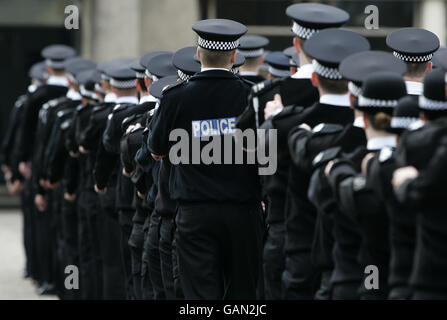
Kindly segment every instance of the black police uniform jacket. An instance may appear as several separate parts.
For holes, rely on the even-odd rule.
[[[228,126],[236,122],[236,118],[242,113],[246,106],[250,88],[244,80],[225,70],[209,70],[197,74],[188,81],[179,84],[165,91],[159,108],[153,120],[152,130],[149,136],[148,146],[151,152],[155,154],[168,156],[170,148],[174,143],[168,139],[171,131],[175,129],[182,129],[188,132],[190,145],[193,134],[192,126],[194,121],[211,123],[219,119],[225,119]],[[180,163],[173,168],[170,177],[170,190],[171,196],[174,200],[191,201],[227,201],[246,202],[260,199],[260,189],[256,164],[187,164]],[[189,162],[191,163],[192,154],[190,150],[189,155]],[[201,147],[208,142],[200,141]],[[234,163],[234,149],[233,151],[233,163]]]
[[[445,191],[444,181],[445,177],[445,138],[447,134],[447,121],[440,119],[426,123],[423,127],[416,130],[407,132],[402,136],[400,148],[401,152],[396,157],[400,166],[412,165],[421,172],[421,177],[412,182],[403,186],[398,194],[400,201],[408,201],[409,205],[413,206],[417,214],[416,223],[417,237],[413,269],[410,279],[410,285],[414,291],[425,290],[444,294],[447,289],[445,272],[447,265],[447,255],[444,243],[446,238]]]

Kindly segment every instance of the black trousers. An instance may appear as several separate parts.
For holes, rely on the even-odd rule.
[[[82,299],[102,299],[102,265],[101,254],[99,245],[98,224],[98,216],[100,213],[99,199],[93,190],[83,190],[79,193],[78,208],[78,236],[80,276],[80,287]]]
[[[130,300],[134,300],[135,298],[133,286],[132,269],[132,264],[131,253],[129,245],[129,239],[131,234],[132,228],[132,218],[134,214],[134,210],[130,209],[120,209],[119,212],[119,223],[121,230],[121,241],[120,245],[121,251],[121,257],[125,278],[126,297]]]
[[[36,234],[35,225],[35,210],[31,185],[31,183],[28,179],[24,184],[24,188],[21,193],[21,208],[23,215],[23,238],[26,261],[25,269],[28,275],[33,279],[38,279],[38,272],[36,247],[35,232]]]
[[[335,300],[359,300],[359,290],[362,283],[361,283],[357,281],[352,281],[354,282],[346,282],[333,284],[332,289],[332,299]]]
[[[77,205],[77,201],[70,202],[62,199],[61,216],[61,238],[63,243],[62,256],[62,271],[65,272],[65,267],[71,265],[79,267],[78,226]],[[63,295],[64,299],[73,300],[77,300],[81,298],[80,292],[80,288],[78,289],[71,289],[69,290],[65,289]]]
[[[162,274],[161,269],[161,265],[159,247],[160,234],[161,218],[159,214],[154,211],[151,216],[150,221],[149,227],[144,249],[145,253],[144,259],[147,260],[148,264],[147,266],[151,282],[155,300],[162,300],[166,299],[166,294],[164,288]]]
[[[285,263],[284,245],[285,239],[284,237],[285,233],[285,227],[283,223],[277,223],[275,224],[271,224],[269,228],[266,242],[264,246],[263,255],[264,284],[265,286],[265,298],[268,300],[277,300],[282,299],[283,286],[281,278]]]
[[[103,278],[102,295],[105,300],[120,300],[126,298],[125,279],[124,271],[121,259],[121,252],[116,248],[120,248],[121,240],[121,231],[118,219],[118,214],[115,209],[115,192],[113,188],[108,189],[106,193],[107,194],[99,196],[101,211],[99,217],[100,223],[98,223],[98,230],[102,261]]]
[[[186,299],[257,299],[258,274],[260,270],[262,231],[260,227],[262,218],[259,204],[215,203],[198,203],[196,204],[180,204],[176,220],[177,229],[176,240],[179,258],[180,278]]]
[[[142,286],[142,300],[154,300],[154,290],[152,286],[152,281],[150,277],[149,266],[149,260],[148,256],[149,252],[149,227],[151,216],[148,216],[145,221],[143,226],[144,238],[142,257],[142,268],[141,272]]]
[[[134,298],[138,300],[142,300],[142,256],[143,252],[144,236],[143,225],[140,223],[133,223],[132,229],[128,243],[130,249],[131,259],[131,263],[132,283]]]
[[[162,217],[161,221],[159,247],[161,267],[162,278],[166,296],[166,298],[170,300],[183,298],[183,292],[180,283],[178,265],[178,258],[176,244],[174,240],[175,228],[175,223],[172,217]]]

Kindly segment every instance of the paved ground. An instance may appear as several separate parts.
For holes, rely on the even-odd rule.
[[[24,299],[34,300],[35,299],[57,299],[53,296],[38,296],[35,292],[35,288],[29,279],[23,279],[22,275],[24,264],[24,252],[22,242],[22,216],[19,210],[0,210],[0,300],[9,299],[17,300]]]

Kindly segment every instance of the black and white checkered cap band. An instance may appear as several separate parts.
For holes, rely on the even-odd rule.
[[[145,77],[145,73],[136,72],[136,78],[140,79],[144,79]]]
[[[362,96],[361,94],[358,99],[358,106],[361,107],[371,107],[388,108],[392,108],[396,106],[398,102],[397,100],[374,99]]]
[[[224,41],[218,41],[208,40],[204,39],[199,36],[198,39],[198,45],[203,48],[205,49],[221,51],[229,51],[237,49],[239,46],[239,39],[235,41],[226,42]]]
[[[401,128],[405,129],[409,128],[412,124],[420,120],[420,118],[414,117],[392,117],[391,123],[391,127],[394,128]]]
[[[319,75],[325,78],[335,80],[339,80],[343,79],[342,75],[339,72],[337,68],[325,67],[327,66],[322,65],[316,60],[314,59],[312,63],[314,68],[314,71]]]
[[[253,58],[262,56],[264,53],[264,49],[262,48],[260,48],[255,50],[251,50],[237,49],[238,53],[247,58]]]
[[[185,81],[189,80],[191,77],[192,76],[188,75],[180,70],[177,70],[178,77],[182,80]]]
[[[394,50],[393,54],[395,57],[406,62],[417,63],[421,63],[426,62],[431,60],[433,56],[433,54],[424,55],[420,56],[414,56],[402,54],[395,51]]]
[[[121,89],[127,89],[134,88],[136,87],[136,83],[135,79],[123,80],[119,80],[111,78],[110,85],[116,88]]]
[[[306,40],[310,38],[313,34],[318,32],[320,30],[316,29],[313,29],[304,27],[300,25],[296,22],[294,20],[292,27],[292,32],[298,37]]]
[[[420,97],[419,95],[419,106],[421,109],[428,110],[434,110],[443,111],[447,110],[447,101],[434,100],[424,97],[426,96],[421,95]]]
[[[145,75],[154,82],[158,80],[159,78],[157,76],[153,75],[146,69],[145,71]]]
[[[348,89],[350,93],[356,97],[359,97],[362,93],[363,92],[361,87],[357,86],[357,85],[350,81],[348,84]]]
[[[105,93],[105,92],[101,86],[101,84],[100,86],[97,82],[95,85],[95,91],[97,91],[103,94]]]
[[[87,90],[84,85],[80,85],[80,94],[84,97],[95,100],[98,100],[98,96],[95,92]]]
[[[65,61],[63,60],[60,61],[56,60],[46,59],[45,62],[47,66],[57,69],[65,69]]]
[[[271,66],[269,66],[268,71],[270,74],[276,77],[286,77],[290,76],[290,70],[287,70],[275,68]]]
[[[105,74],[103,72],[101,75],[101,79],[107,81],[109,81],[111,78]]]

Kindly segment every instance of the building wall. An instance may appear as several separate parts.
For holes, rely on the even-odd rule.
[[[96,61],[100,62],[119,57],[138,57],[149,50],[175,50],[195,43],[195,37],[190,25],[198,20],[199,10],[197,0],[125,0],[84,0],[81,8],[82,20],[81,26],[82,38],[81,45],[84,55],[92,58]]]

